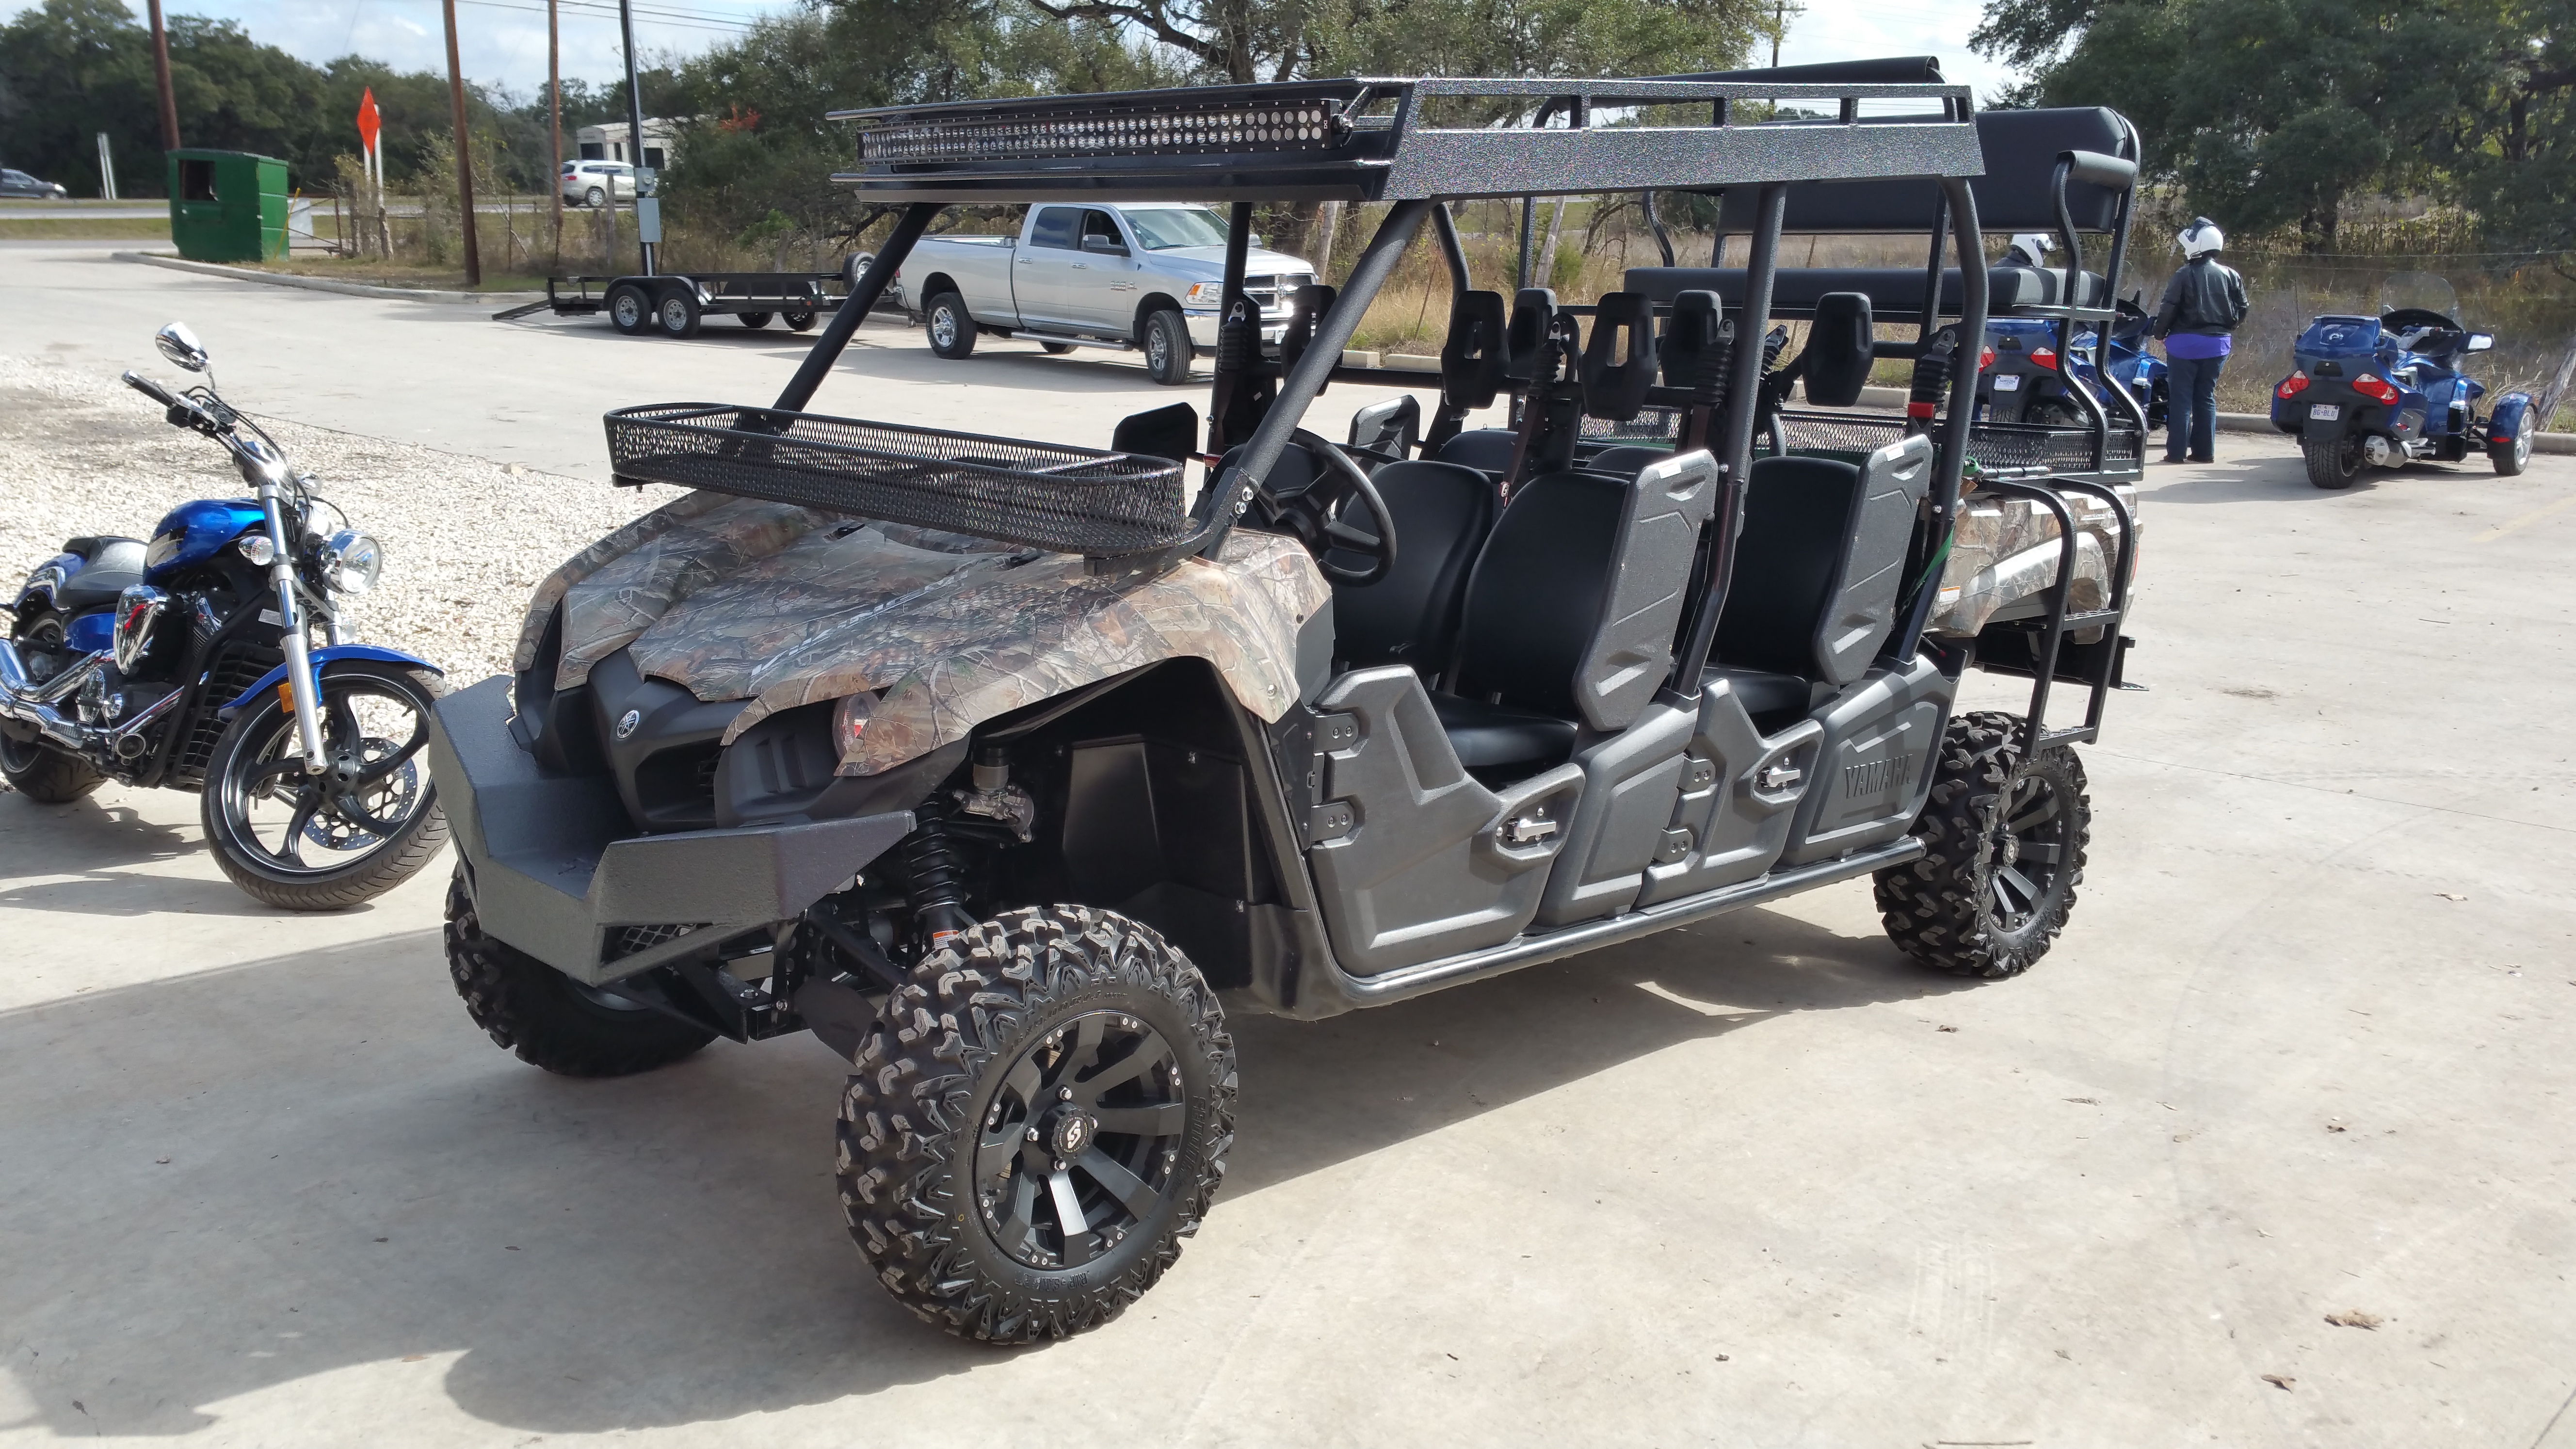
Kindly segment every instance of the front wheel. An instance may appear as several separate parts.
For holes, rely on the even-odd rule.
[[[452,981],[472,1020],[499,1046],[513,1051],[522,1061],[560,1075],[594,1078],[629,1075],[662,1067],[693,1054],[713,1040],[716,1033],[575,981],[556,969],[484,933],[460,865],[447,898],[444,939]]]
[[[1078,905],[1019,909],[965,930],[923,961],[891,996],[859,1049],[838,1125],[839,1187],[850,1230],[883,1285],[920,1317],[962,1337],[1009,1344],[1068,1336],[1108,1321],[1151,1287],[1178,1257],[1181,1239],[1194,1233],[1221,1180],[1233,1132],[1237,1085],[1234,1048],[1214,993],[1186,957],[1150,928],[1114,913]]]
[[[2302,434],[2302,449],[2309,480],[2317,489],[2338,490],[2350,487],[2360,474],[2363,464],[2362,438],[2357,434],[2323,436]]]
[[[924,314],[925,331],[933,353],[942,359],[957,360],[971,357],[979,331],[959,293],[947,292],[930,299]]]
[[[2518,476],[2525,470],[2533,451],[2533,432],[2537,426],[2536,419],[2526,415],[2519,426],[2515,437],[2508,440],[2490,440],[2487,450],[2495,475],[2507,477]]]
[[[1186,321],[1181,312],[1165,309],[1148,315],[1143,335],[1146,369],[1152,381],[1165,386],[1185,385],[1189,380],[1192,360],[1192,346]]]
[[[1047,341],[1040,341],[1041,348],[1046,354],[1058,356],[1070,354],[1076,350],[1075,345],[1067,343]]]
[[[608,295],[606,307],[613,325],[622,334],[631,336],[644,335],[651,321],[652,309],[649,299],[641,289],[631,286],[619,286]]]
[[[1885,930],[1900,949],[1923,965],[1966,977],[1997,978],[2019,975],[2045,955],[2071,914],[2089,840],[2089,801],[2083,768],[2071,749],[2061,745],[2024,756],[2022,717],[2002,712],[1973,712],[1951,721],[1943,742],[1935,779],[1916,831],[1927,847],[1923,858],[1876,873],[1874,887]]]
[[[783,323],[790,331],[801,333],[811,330],[817,323],[817,313],[813,311],[789,310],[783,314]]]
[[[431,710],[444,687],[426,670],[377,661],[337,661],[320,678],[324,770],[307,770],[294,712],[278,690],[266,690],[235,717],[209,757],[201,800],[202,822],[221,868],[243,891],[271,906],[296,911],[338,910],[370,900],[414,875],[446,841],[448,830],[420,751],[427,742]]]
[[[606,195],[604,190],[598,187],[592,187],[587,190],[584,196],[584,204],[590,208],[597,209],[606,204]]]

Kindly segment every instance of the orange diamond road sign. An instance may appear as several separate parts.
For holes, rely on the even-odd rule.
[[[364,147],[369,150],[375,149],[380,131],[380,115],[372,94],[372,88],[368,87],[364,93],[361,104],[356,116],[356,125]]]

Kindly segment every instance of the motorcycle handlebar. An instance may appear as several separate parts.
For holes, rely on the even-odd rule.
[[[128,386],[167,407],[177,406],[178,400],[175,395],[156,382],[129,370],[123,373],[122,380]]]

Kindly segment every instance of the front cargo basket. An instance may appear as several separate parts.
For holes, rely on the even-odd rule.
[[[1064,553],[1112,557],[1166,548],[1189,535],[1182,464],[1168,459],[737,405],[688,403],[647,405],[611,411],[605,419],[612,466],[621,482],[665,484],[816,508]]]

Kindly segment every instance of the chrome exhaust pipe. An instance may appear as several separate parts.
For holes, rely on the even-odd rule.
[[[108,651],[94,651],[40,685],[30,685],[14,642],[0,638],[0,716],[35,725],[43,734],[70,749],[86,750],[97,733],[52,706],[97,672],[108,656]]]

